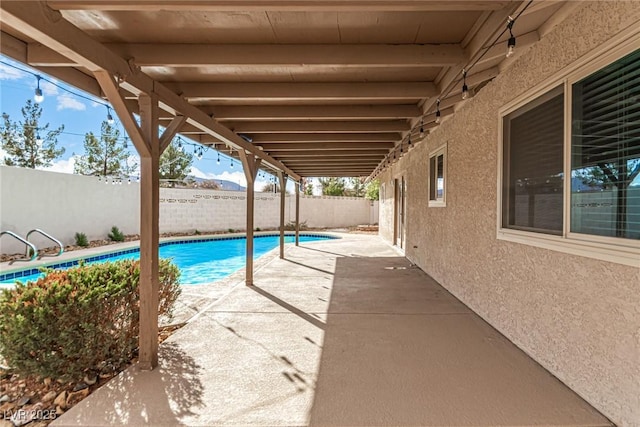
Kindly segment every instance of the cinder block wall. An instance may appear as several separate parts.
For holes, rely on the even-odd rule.
[[[394,165],[380,178],[385,188],[380,207],[380,235],[390,242],[393,237],[393,179],[405,176],[407,181],[407,229],[406,256],[571,388],[616,423],[623,426],[640,426],[640,259],[637,267],[602,261],[497,239],[497,174],[499,130],[498,109],[604,43],[623,30],[640,25],[640,4],[636,2],[583,2],[576,10],[464,105],[450,118]],[[447,184],[447,206],[443,208],[428,208],[428,154],[445,143],[448,147]]]
[[[138,183],[116,185],[106,184],[90,177],[3,166],[0,166],[0,230],[11,230],[23,236],[32,228],[40,228],[59,239],[65,244],[73,244],[75,232],[84,232],[90,240],[105,238],[113,225],[118,226],[126,235],[139,233],[140,188]],[[246,226],[246,192],[160,188],[160,233],[203,231],[244,230]],[[310,227],[345,227],[370,223],[371,219],[377,220],[377,204],[362,198],[320,196],[300,196],[300,220]],[[275,228],[279,226],[280,199],[278,194],[256,192],[255,197],[255,228]],[[25,246],[6,236],[0,239],[0,253],[22,252]],[[285,203],[285,223],[295,221],[295,195],[287,195]],[[37,237],[33,240],[38,247],[51,245],[49,241]]]

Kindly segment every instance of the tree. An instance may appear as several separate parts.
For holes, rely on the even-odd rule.
[[[268,182],[262,187],[261,192],[271,193],[280,192],[280,188],[278,184],[273,182]]]
[[[349,190],[349,195],[353,196],[354,197],[363,197],[365,193],[365,187],[363,183],[361,182],[360,178],[352,177],[353,178],[349,178],[350,189]]]
[[[129,154],[125,144],[119,142],[120,135],[120,131],[109,124],[108,121],[103,121],[101,127],[101,133],[100,138],[96,137],[92,132],[85,134],[84,146],[85,154],[77,158],[74,168],[74,173],[93,176],[103,176],[126,175],[130,173],[132,168],[128,166],[127,162]]]
[[[166,180],[176,180],[180,181],[185,179],[190,172],[194,157],[193,154],[184,152],[179,146],[177,139],[174,139],[161,156],[159,160],[160,178]]]
[[[379,195],[380,183],[378,179],[375,179],[371,181],[366,185],[365,193],[366,191],[365,198],[366,198],[373,201],[374,200],[379,200]]]
[[[303,178],[302,185],[302,190],[303,194],[310,196],[314,195],[313,194],[313,184],[311,180],[306,178]]]
[[[64,129],[64,124],[54,130],[49,130],[49,124],[43,125],[38,124],[42,114],[42,107],[37,103],[27,100],[25,105],[21,110],[24,121],[16,122],[12,121],[7,113],[3,113],[4,124],[1,133],[2,148],[6,151],[7,155],[3,160],[5,165],[31,168],[51,166],[53,160],[60,157],[65,151],[64,147],[58,148],[58,137]]]
[[[343,196],[345,192],[345,178],[340,178],[333,177],[329,178],[318,178],[322,189],[322,195]]]
[[[586,167],[578,171],[574,171],[573,176],[581,179],[584,184],[594,187],[598,187],[602,189],[616,189],[616,237],[627,237],[628,209],[628,194],[629,188],[634,181],[640,174],[640,159],[628,159],[620,158],[613,162],[609,162],[601,161],[595,166]]]

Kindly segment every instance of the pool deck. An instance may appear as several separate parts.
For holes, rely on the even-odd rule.
[[[241,280],[228,284],[221,294],[214,296],[194,291],[187,292],[185,305],[193,310],[188,323],[160,346],[160,368],[150,372],[129,368],[54,422],[53,426],[180,426],[344,426],[441,425],[474,426],[609,426],[610,422],[435,282],[375,235],[343,235],[344,239],[306,243],[297,248],[289,244],[282,260],[273,252],[263,258],[255,274],[255,287],[246,287]]]

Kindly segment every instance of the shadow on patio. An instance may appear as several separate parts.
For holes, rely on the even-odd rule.
[[[59,419],[56,425],[240,425],[244,426],[369,425],[564,425],[583,426],[609,425],[608,421],[421,271],[374,236],[348,236],[342,239],[287,248],[286,260],[275,259],[257,272],[254,287],[237,286],[233,291],[178,332],[162,346],[162,368],[153,372],[126,371]]]

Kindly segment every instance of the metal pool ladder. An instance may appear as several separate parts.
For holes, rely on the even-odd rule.
[[[60,256],[64,252],[64,248],[61,242],[57,239],[40,229],[32,229],[27,233],[26,238],[28,244],[30,234],[36,233],[41,235],[47,238],[55,243],[59,247],[59,251],[56,254],[50,255],[45,254],[37,255],[38,259],[49,256],[49,257],[53,257]]]
[[[4,235],[8,235],[12,237],[25,244],[27,248],[26,251],[26,257],[21,259],[17,259],[10,262],[9,265],[16,261],[31,261],[35,260],[38,256],[38,251],[36,247],[32,243],[13,232],[9,231],[2,231],[0,234],[0,239]]]

